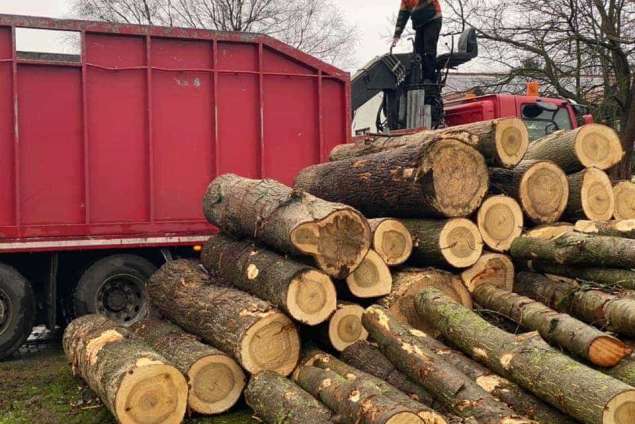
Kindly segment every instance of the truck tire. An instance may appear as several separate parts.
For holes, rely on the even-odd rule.
[[[32,331],[35,317],[35,300],[33,291],[30,283],[19,273],[13,268],[7,265],[0,263],[0,359],[6,358],[16,351],[26,340]]]
[[[88,314],[97,313],[105,315],[125,325],[130,325],[145,318],[148,314],[149,309],[148,300],[145,290],[145,283],[157,269],[152,263],[140,256],[127,254],[120,254],[106,257],[95,262],[83,273],[73,294],[73,304],[76,317]]]

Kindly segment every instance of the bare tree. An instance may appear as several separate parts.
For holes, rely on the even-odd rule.
[[[351,66],[352,56],[348,53],[356,46],[356,34],[354,28],[346,22],[340,11],[332,0],[74,0],[73,11],[75,15],[85,18],[114,22],[188,27],[226,31],[260,32],[273,36],[297,48],[331,63],[341,66]]]
[[[504,83],[522,78],[542,81],[550,94],[571,99],[593,107],[596,118],[615,127],[620,131],[624,147],[627,153],[623,162],[614,169],[615,178],[631,178],[631,155],[635,138],[635,3],[631,0],[507,0],[502,2],[495,0],[446,0],[452,13],[444,19],[460,29],[468,25],[474,27],[482,41],[486,58],[500,68],[508,68],[509,74]]]

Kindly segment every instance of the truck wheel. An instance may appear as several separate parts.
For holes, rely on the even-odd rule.
[[[30,283],[19,273],[14,268],[0,263],[0,359],[7,357],[16,351],[26,340],[32,331],[35,315],[35,301],[33,291]]]
[[[104,257],[93,264],[83,273],[73,294],[73,303],[75,316],[97,313],[102,314],[125,325],[130,325],[146,317],[149,311],[148,302],[145,290],[145,284],[149,277],[156,271],[156,267],[147,260],[139,256],[126,254]]]

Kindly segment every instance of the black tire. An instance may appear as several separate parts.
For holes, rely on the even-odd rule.
[[[30,283],[18,272],[13,268],[7,265],[0,263],[0,359],[6,358],[18,350],[32,332],[35,316],[35,300],[33,290]]]
[[[143,257],[127,254],[121,254],[105,257],[95,262],[83,273],[73,294],[73,306],[76,317],[88,314],[98,313],[103,314],[125,325],[130,325],[143,319],[147,316],[149,308],[148,301],[145,290],[145,283],[156,270],[155,266]]]

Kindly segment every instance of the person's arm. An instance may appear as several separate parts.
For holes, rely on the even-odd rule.
[[[394,36],[394,40],[399,40],[402,34],[411,15],[411,9],[405,0],[402,0],[401,5],[397,19]]]

